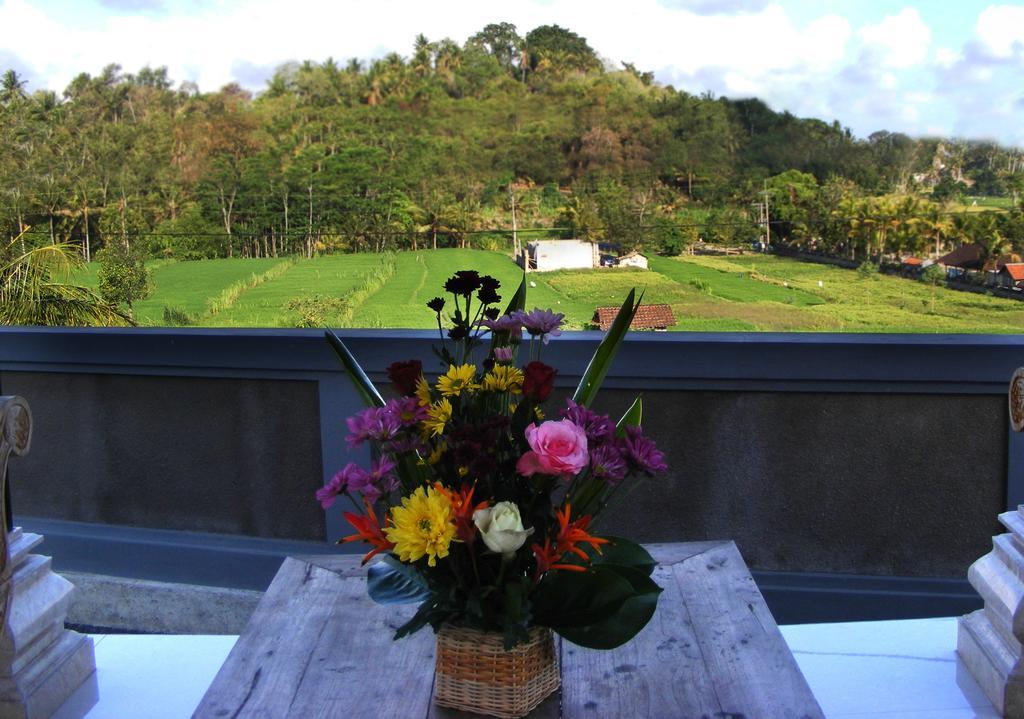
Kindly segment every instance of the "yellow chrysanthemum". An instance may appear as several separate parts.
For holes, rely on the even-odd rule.
[[[473,382],[476,372],[476,367],[471,364],[465,364],[457,367],[451,364],[446,374],[439,377],[436,385],[441,394],[446,397],[458,397],[465,390],[479,389],[479,385]]]
[[[424,376],[420,375],[415,384],[415,394],[417,397],[421,406],[427,406],[431,404],[431,389]]]
[[[496,365],[484,376],[482,386],[484,390],[491,391],[510,392],[514,394],[520,394],[522,391],[522,386],[524,379],[523,373],[518,367],[503,365]]]
[[[385,528],[387,539],[395,545],[394,550],[402,561],[414,562],[427,555],[429,567],[436,566],[437,559],[447,557],[450,544],[456,533],[451,502],[447,495],[432,488],[419,487],[410,496],[402,498],[402,505],[391,509],[392,526]]]
[[[447,449],[447,445],[446,442],[441,442],[433,449],[427,458],[427,462],[431,465],[437,464],[440,460]]]
[[[425,430],[430,434],[437,436],[443,433],[446,423],[450,420],[452,413],[452,406],[448,399],[444,398],[435,403],[427,410],[428,416],[422,423]]]

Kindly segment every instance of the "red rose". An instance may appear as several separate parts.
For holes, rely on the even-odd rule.
[[[387,374],[397,391],[404,396],[413,396],[415,393],[415,387],[417,380],[422,376],[422,363],[418,360],[407,360],[409,361],[396,362],[392,363],[387,369]]]
[[[527,397],[539,402],[546,400],[553,390],[556,371],[555,369],[539,361],[533,361],[525,366],[524,371],[523,393]]]

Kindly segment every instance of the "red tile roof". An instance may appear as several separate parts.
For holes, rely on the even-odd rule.
[[[913,257],[907,257],[902,260],[902,264],[905,265],[916,266],[921,265],[923,261],[919,258]]]
[[[1007,263],[1003,267],[1013,280],[1018,281],[1024,280],[1024,263]]]
[[[633,329],[663,329],[675,325],[676,321],[669,305],[665,304],[640,305],[629,328]],[[595,311],[592,321],[597,324],[602,331],[608,331],[618,314],[619,307],[598,307]]]

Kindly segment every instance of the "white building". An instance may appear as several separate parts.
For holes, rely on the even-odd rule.
[[[516,261],[528,271],[544,271],[568,269],[593,268],[599,266],[600,257],[597,243],[583,240],[569,239],[567,240],[542,240],[529,242],[523,255]]]
[[[644,269],[648,269],[648,259],[643,255],[635,251],[633,251],[619,257],[617,263],[617,267],[631,267]]]

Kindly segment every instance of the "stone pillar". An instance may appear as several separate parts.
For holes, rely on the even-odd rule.
[[[9,534],[4,526],[0,532],[0,609],[3,615],[0,630],[0,719],[33,719],[51,716],[65,701],[95,670],[93,644],[91,638],[63,628],[73,586],[51,570],[51,558],[31,553],[42,541],[43,537],[14,528]],[[9,454],[22,455],[28,452],[31,438],[31,416],[27,403],[19,397],[0,397],[0,510],[3,510],[7,463]]]
[[[1001,514],[998,519],[1010,532],[993,537],[993,550],[975,562],[968,570],[968,580],[984,600],[984,607],[959,619],[957,651],[965,665],[1002,716],[1024,718],[1024,657],[1021,650],[1024,637],[1024,504],[1016,510]],[[1015,432],[1024,430],[1024,368],[1019,368],[1011,379],[1009,397],[1011,423]]]

